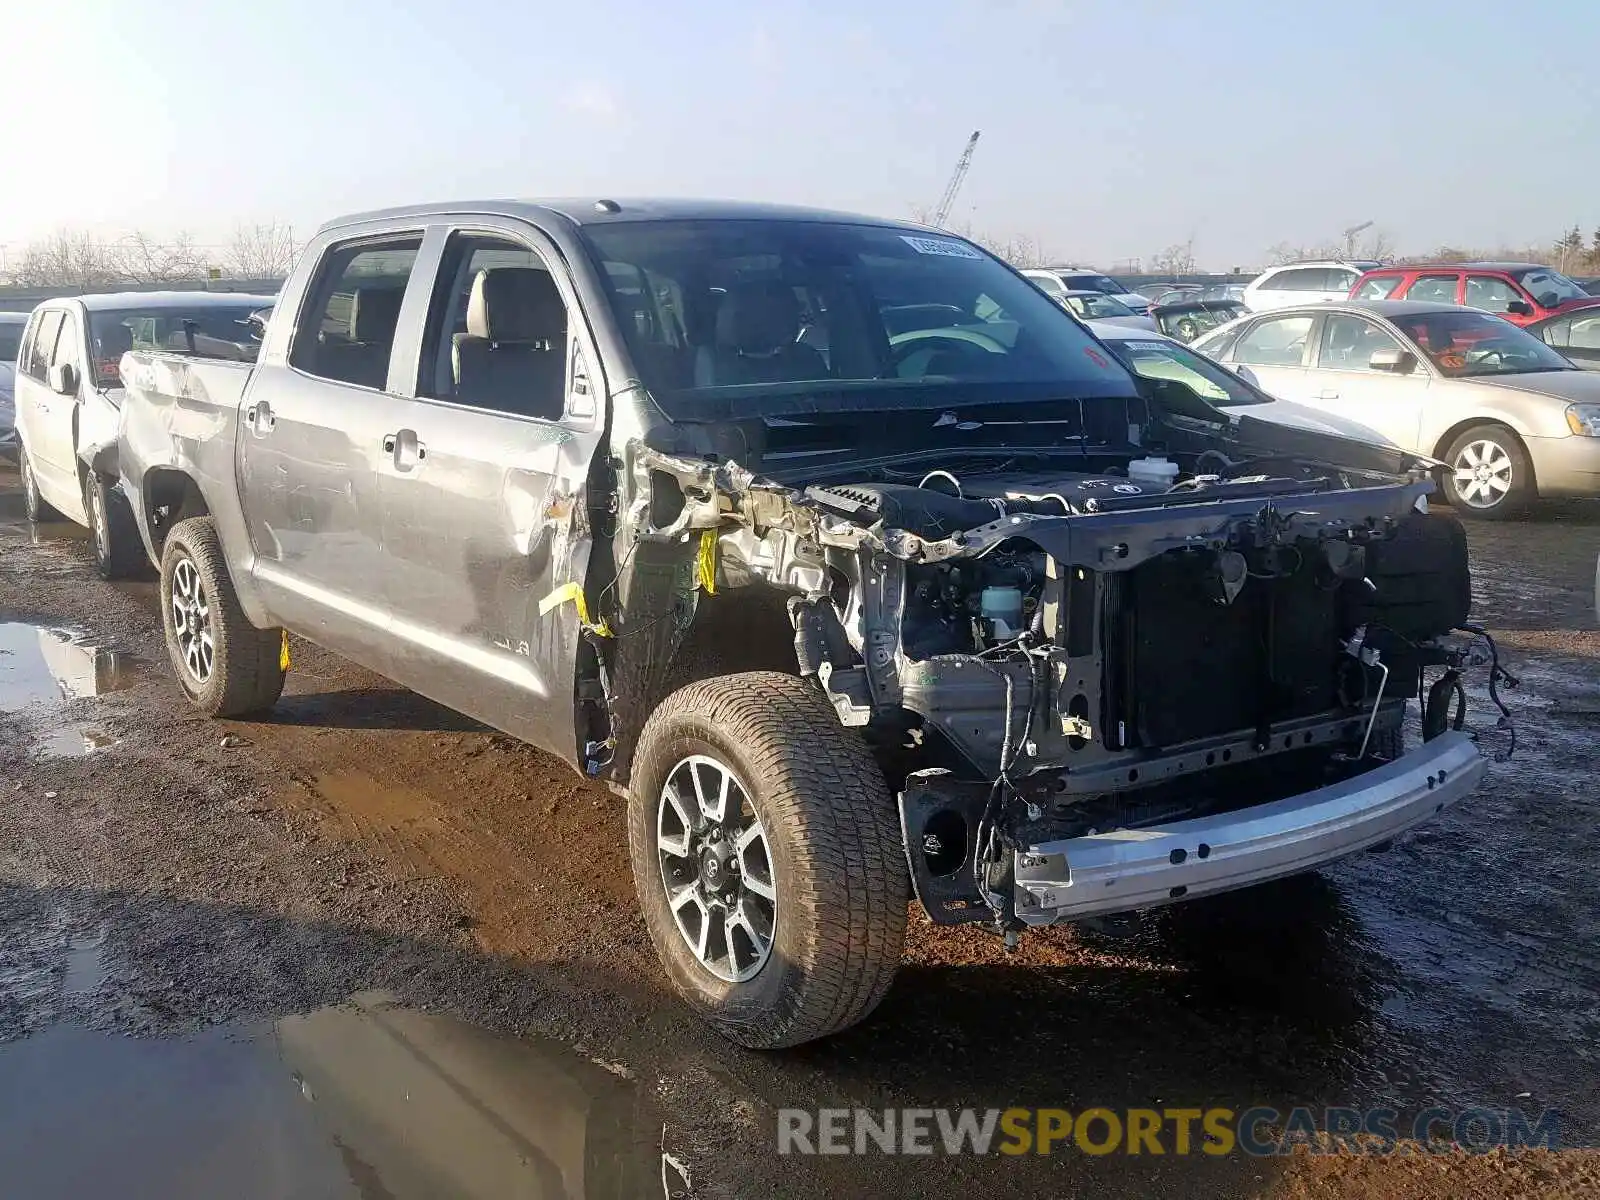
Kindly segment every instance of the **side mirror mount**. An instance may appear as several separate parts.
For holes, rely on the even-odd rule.
[[[1234,372],[1247,382],[1254,386],[1259,387],[1261,386],[1259,379],[1251,368],[1245,364],[1235,364],[1233,367]]]
[[[1377,350],[1371,355],[1368,365],[1372,370],[1402,375],[1413,373],[1417,366],[1417,359],[1413,353],[1398,347],[1392,347]]]
[[[48,375],[48,383],[52,391],[63,396],[76,396],[79,389],[79,376],[76,367],[70,363],[61,363],[50,367]]]
[[[1530,316],[1534,314],[1533,306],[1524,300],[1513,299],[1507,303],[1506,311],[1509,315]]]

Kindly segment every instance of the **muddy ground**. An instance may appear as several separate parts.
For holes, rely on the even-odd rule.
[[[706,1032],[667,996],[635,906],[618,801],[549,759],[297,640],[288,692],[270,722],[205,722],[184,707],[163,655],[153,583],[102,584],[78,532],[24,522],[14,474],[0,474],[0,1172],[13,1196],[660,1195],[663,1147],[673,1192],[713,1197],[958,1195],[1416,1197],[1600,1194],[1594,1154],[1287,1158],[1138,1156],[781,1158],[774,1152],[777,1109],[831,1107],[1392,1107],[1408,1115],[1433,1106],[1555,1113],[1565,1147],[1600,1145],[1600,883],[1596,874],[1594,743],[1600,732],[1600,637],[1592,604],[1600,509],[1573,505],[1522,523],[1472,526],[1480,618],[1495,630],[1523,687],[1508,694],[1519,744],[1476,796],[1382,853],[1279,886],[1151,913],[1123,936],[1062,930],[1030,935],[1012,955],[982,932],[937,930],[914,914],[900,980],[870,1022],[826,1043],[776,1055],[735,1050]],[[1471,719],[1490,752],[1507,746],[1479,689]]]

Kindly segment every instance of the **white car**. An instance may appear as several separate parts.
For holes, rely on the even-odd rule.
[[[1242,301],[1251,312],[1262,312],[1293,305],[1346,299],[1358,279],[1368,270],[1380,267],[1380,263],[1364,261],[1324,261],[1287,264],[1267,269],[1243,288]]]
[[[1062,306],[1093,328],[1098,328],[1104,323],[1151,331],[1158,331],[1157,324],[1153,317],[1135,312],[1119,301],[1102,292],[1082,290],[1064,292],[1060,297],[1055,297]]]
[[[1185,344],[1164,335],[1104,323],[1095,327],[1096,336],[1128,370],[1139,377],[1152,380],[1168,379],[1184,383],[1208,404],[1233,416],[1246,415],[1278,425],[1340,437],[1375,446],[1398,449],[1383,433],[1354,420],[1267,394],[1246,373],[1231,371]]]
[[[1058,302],[1069,292],[1090,291],[1108,295],[1139,315],[1147,314],[1151,301],[1112,277],[1090,269],[1071,267],[1051,267],[1026,269],[1022,273]]]
[[[0,454],[15,453],[16,444],[14,400],[14,379],[19,347],[28,318],[28,313],[0,312]]]
[[[275,302],[267,296],[204,292],[133,292],[48,299],[30,315],[19,349],[14,385],[15,422],[26,513],[33,522],[59,515],[90,529],[98,569],[106,579],[131,574],[145,567],[146,557],[128,502],[118,483],[117,441],[122,393],[120,366],[124,353],[135,349],[164,350],[206,357],[253,361],[257,350],[250,316]]]
[[[1600,375],[1579,369],[1535,336],[1496,315],[1461,306],[1419,301],[1359,300],[1291,307],[1243,317],[1196,340],[1195,348],[1226,366],[1249,371],[1267,392],[1377,429],[1393,444],[1449,464],[1443,496],[1461,516],[1505,518],[1523,511],[1537,498],[1600,496]]]

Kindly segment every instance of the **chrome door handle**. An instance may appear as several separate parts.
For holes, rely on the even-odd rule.
[[[415,431],[410,429],[402,429],[383,436],[383,451],[391,456],[396,471],[410,471],[427,458],[426,446],[418,440]]]
[[[248,407],[245,412],[245,420],[248,427],[258,436],[263,436],[275,428],[276,418],[267,402],[259,402]]]

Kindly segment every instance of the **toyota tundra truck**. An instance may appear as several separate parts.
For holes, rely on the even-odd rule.
[[[351,216],[321,228],[277,300],[254,365],[138,351],[125,356],[118,463],[159,587],[166,642],[179,684],[203,713],[236,718],[270,709],[285,683],[288,630],[560,758],[625,797],[631,866],[651,939],[674,989],[729,1039],[751,1047],[789,1047],[852,1026],[881,1001],[899,965],[911,897],[939,924],[976,923],[1009,940],[1032,928],[1145,909],[1305,871],[1389,841],[1471,793],[1487,768],[1459,707],[1470,586],[1460,523],[1426,509],[1438,464],[1386,446],[1297,426],[1262,392],[1221,408],[1194,370],[1141,378],[1028,280],[969,241],[918,225],[769,205],[605,200],[419,206]]]

